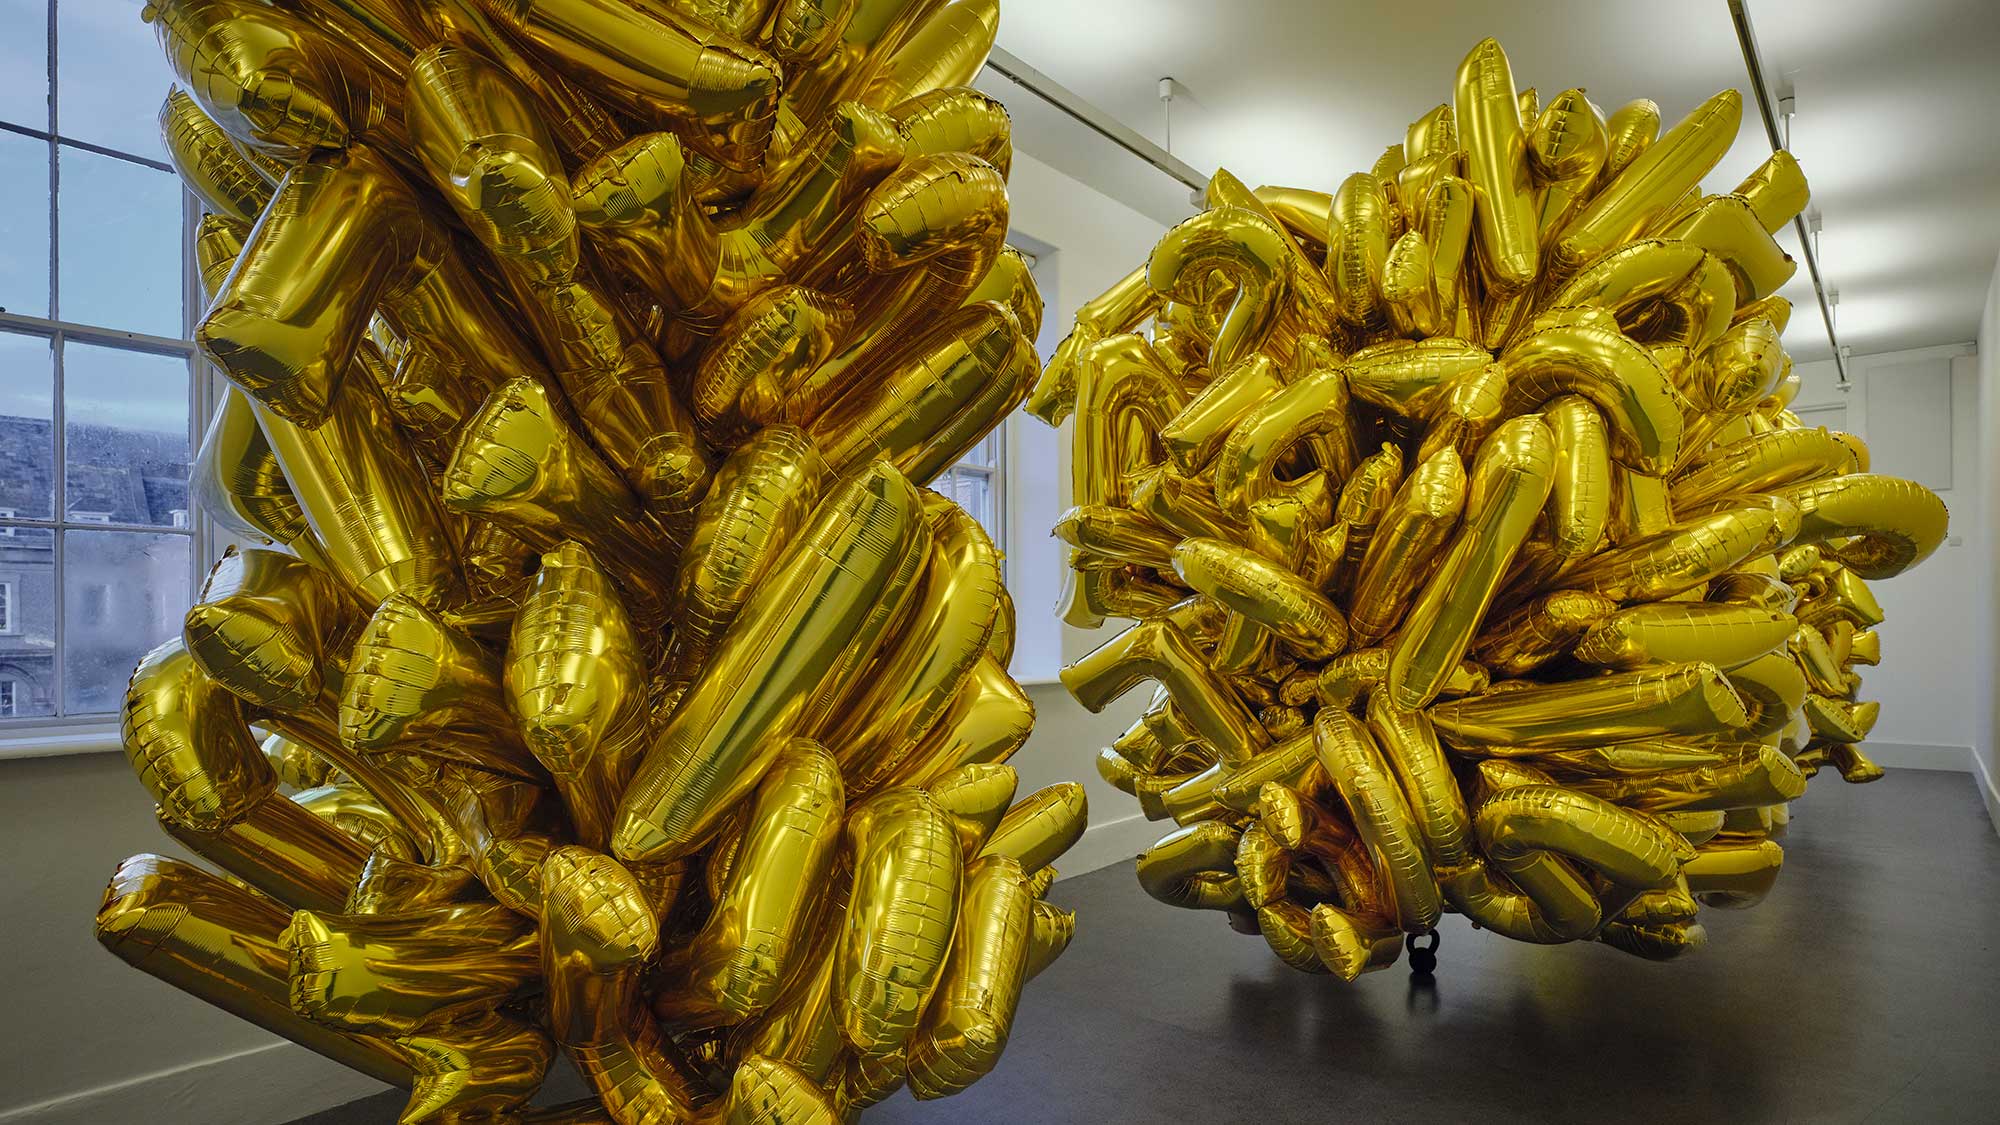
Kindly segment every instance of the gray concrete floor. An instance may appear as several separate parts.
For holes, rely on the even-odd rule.
[[[1257,938],[1234,934],[1220,916],[1171,910],[1143,896],[1127,863],[1058,884],[1051,897],[1080,914],[1072,949],[1031,986],[1000,1068],[961,1097],[919,1104],[902,1093],[866,1115],[871,1125],[1019,1125],[1032,1122],[1348,1122],[1403,1121],[1915,1122],[2000,1120],[2000,843],[1966,774],[1893,770],[1884,781],[1860,788],[1823,775],[1795,807],[1782,877],[1769,899],[1747,912],[1705,911],[1709,948],[1676,964],[1651,964],[1599,946],[1530,947],[1476,932],[1454,915],[1445,920],[1434,987],[1418,988],[1401,965],[1349,985],[1284,969]],[[401,1098],[389,1093],[304,1119],[296,1125],[392,1122]]]

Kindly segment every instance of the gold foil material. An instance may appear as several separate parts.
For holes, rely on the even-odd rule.
[[[1780,152],[1728,195],[1700,190],[1739,129],[1741,97],[1724,90],[1663,132],[1658,106],[1640,99],[1605,117],[1581,90],[1521,91],[1501,46],[1487,39],[1466,55],[1445,101],[1420,116],[1374,166],[1319,189],[1245,185],[1218,169],[1200,214],[1169,231],[1146,262],[1082,308],[1027,400],[1039,419],[1071,425],[1072,503],[1053,530],[1068,548],[1070,585],[1056,611],[1073,626],[1129,625],[1063,671],[1064,685],[1092,711],[1149,680],[1156,691],[1143,719],[1095,757],[1100,776],[1175,829],[1138,860],[1141,886],[1169,905],[1220,911],[1292,967],[1348,979],[1387,966],[1446,909],[1511,939],[1550,944],[1593,939],[1645,958],[1672,959],[1704,945],[1699,907],[1750,905],[1778,875],[1781,812],[1823,764],[1856,783],[1882,775],[1857,747],[1878,717],[1855,669],[1880,661],[1880,608],[1864,581],[1901,573],[1939,548],[1949,513],[1921,484],[1871,474],[1859,439],[1806,427],[1787,408],[1799,386],[1779,339],[1791,310],[1772,294],[1793,268],[1771,236],[1807,204],[1805,176]]]
[[[143,9],[178,79],[158,117],[168,157],[201,207],[199,344],[227,379],[190,477],[198,506],[243,543],[218,561],[181,633],[142,658],[126,694],[122,741],[167,833],[223,874],[147,855],[120,866],[96,923],[100,941],[132,965],[410,1094],[402,1122],[836,1123],[907,1084],[925,1099],[959,1092],[999,1065],[1023,986],[1071,941],[1076,919],[1042,900],[1087,814],[1075,783],[1017,795],[1008,759],[1028,738],[1035,709],[1007,669],[1016,633],[997,546],[968,512],[926,488],[1019,405],[1035,381],[1042,303],[1024,256],[1004,246],[1011,144],[1005,107],[970,87],[999,26],[995,0],[859,7],[815,0],[155,0]],[[566,1108],[528,1108],[560,1048],[590,1093]],[[1203,726],[1256,746],[1250,712],[1219,707]],[[1109,605],[1149,596],[1150,586],[1093,586]],[[1086,541],[1119,540],[1119,525],[1089,524]]]

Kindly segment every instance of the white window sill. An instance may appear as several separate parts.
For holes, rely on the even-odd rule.
[[[48,757],[123,751],[118,725],[113,722],[87,726],[53,726],[0,729],[0,760]]]

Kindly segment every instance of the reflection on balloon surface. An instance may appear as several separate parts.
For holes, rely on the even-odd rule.
[[[1073,503],[1053,530],[1067,547],[1068,583],[1057,612],[1073,626],[1134,623],[1062,673],[1071,694],[1093,711],[1147,680],[1157,685],[1146,713],[1095,761],[1102,776],[1174,829],[1138,861],[1141,885],[1169,905],[1222,911],[1293,967],[1349,978],[1387,965],[1445,909],[1517,941],[1597,940],[1646,958],[1671,959],[1704,943],[1698,907],[1752,905],[1777,877],[1787,805],[1826,764],[1854,783],[1882,776],[1860,749],[1880,707],[1860,700],[1857,666],[1878,661],[1880,609],[1864,583],[1916,566],[1945,540],[1946,507],[1921,484],[1869,473],[1860,440],[1807,427],[1788,408],[1799,382],[1779,341],[1790,308],[1772,293],[1795,268],[1771,236],[1806,205],[1805,177],[1783,151],[1728,194],[1700,187],[1738,132],[1742,99],[1726,90],[1663,130],[1657,105],[1641,100],[1607,113],[1574,88],[1538,103],[1490,38],[1467,55],[1445,102],[1422,114],[1372,168],[1323,190],[1247,186],[1223,169],[1209,181],[1205,210],[1168,232],[1147,262],[1082,308],[1026,404],[1052,426],[1072,419]]]
[[[967,86],[994,42],[997,4],[661,3],[650,0],[155,0],[143,9],[179,79],[159,117],[174,166],[204,209],[197,248],[208,298],[196,341],[228,379],[190,486],[234,537],[178,636],[141,660],[125,700],[123,742],[168,834],[220,871],[147,854],[119,866],[96,922],[99,941],[130,964],[410,1094],[402,1122],[836,1123],[907,1084],[923,1099],[958,1093],[999,1065],[1024,985],[1068,946],[1075,918],[1044,898],[1087,813],[1075,783],[1018,796],[1010,757],[1026,738],[1034,710],[1006,669],[1015,630],[996,545],[975,518],[924,485],[979,443],[1029,392],[1042,305],[1024,257],[1006,246],[1009,121],[1004,107]],[[584,1075],[591,1097],[553,1110],[528,1107],[560,1051]]]

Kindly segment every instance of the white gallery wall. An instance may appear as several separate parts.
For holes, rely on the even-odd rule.
[[[1114,628],[1086,632],[1059,625],[1053,611],[1062,584],[1063,554],[1048,530],[1069,503],[1068,426],[1060,433],[1023,413],[1007,422],[1008,581],[1016,602],[1022,640],[1011,672],[1022,681],[1037,710],[1036,730],[1013,761],[1020,774],[1021,792],[1066,779],[1085,783],[1092,819],[1084,839],[1058,865],[1069,876],[1132,857],[1164,832],[1140,817],[1133,802],[1097,777],[1095,755],[1136,719],[1151,691],[1137,690],[1096,716],[1083,709],[1056,681],[1057,669],[1116,632]],[[1028,154],[1017,153],[1010,178],[1011,233],[1021,244],[1046,248],[1038,265],[1046,306],[1038,347],[1044,358],[1068,331],[1077,307],[1100,293],[1148,258],[1167,226]]]
[[[0,870],[0,989],[21,1022],[35,1021],[36,1033],[13,1037],[0,1092],[0,1125],[89,1125],[142,1120],[157,1125],[270,1125],[378,1091],[381,1085],[274,1037],[122,963],[96,945],[91,924],[105,884],[118,861],[143,850],[192,858],[158,830],[149,798],[120,753],[0,760],[0,819],[16,846],[16,861]],[[1083,710],[1053,681],[1058,664],[1094,643],[1050,621],[1062,564],[1047,530],[1066,503],[1067,442],[1032,418],[1018,416],[1007,423],[1008,464],[1021,477],[1010,491],[1007,554],[1022,625],[1042,628],[1040,660],[1014,668],[1038,708],[1037,732],[1017,757],[1023,792],[1061,780],[1084,780],[1093,810],[1093,827],[1061,867],[1072,875],[1133,856],[1162,831],[1138,817],[1129,800],[1099,780],[1091,759],[1139,713],[1146,693],[1137,692],[1099,717]],[[1065,334],[1076,307],[1144,260],[1166,226],[1026,154],[1017,154],[1009,187],[1015,226],[1029,245],[1054,248],[1038,266],[1038,276],[1052,277],[1043,343],[1050,347]]]
[[[1952,512],[1949,540],[1927,562],[1905,575],[1871,584],[1885,611],[1882,666],[1864,669],[1862,696],[1884,704],[1867,749],[1885,766],[1966,770],[1981,755],[1991,776],[2000,777],[2000,708],[1990,691],[2000,643],[2000,608],[1993,591],[2000,559],[1982,498],[2000,474],[2000,443],[1983,437],[1999,431],[2000,277],[1998,273],[1988,303],[1983,349],[1965,341],[1849,359],[1850,387],[1842,390],[1832,360],[1799,364],[1803,388],[1796,407],[1806,421],[1859,434],[1871,447],[1871,471],[1914,478],[1937,491]],[[1068,505],[1068,438],[1021,414],[1008,422],[1009,583],[1017,599],[1025,642],[1013,668],[1038,708],[1036,732],[1016,759],[1024,789],[1060,780],[1083,779],[1091,801],[1091,829],[1063,866],[1069,875],[1128,858],[1172,826],[1144,822],[1129,799],[1097,778],[1092,758],[1136,718],[1150,692],[1138,689],[1097,716],[1084,711],[1055,682],[1051,647],[1071,661],[1115,633],[1118,623],[1089,632],[1058,625],[1047,614],[1061,583],[1061,547],[1044,531]],[[1018,156],[1012,183],[1014,230],[1055,265],[1043,278],[1048,302],[1040,345],[1044,356],[1068,329],[1074,310],[1143,260],[1167,226],[1037,160]],[[1801,308],[1795,314],[1790,338],[1807,342],[1819,329],[1815,309]]]
[[[1795,407],[1804,421],[1854,433],[1869,443],[1872,472],[1917,479],[1937,492],[1950,509],[1951,525],[1946,545],[1918,567],[1898,577],[1870,584],[1888,617],[1881,626],[1883,664],[1863,670],[1862,698],[1879,700],[1884,706],[1867,748],[1885,766],[1967,769],[1972,748],[1983,745],[1987,714],[1985,676],[1971,623],[1981,607],[1990,570],[1980,483],[1984,456],[1979,359],[1969,343],[1849,359],[1850,388],[1841,390],[1831,360],[1799,365],[1803,388]],[[1811,333],[1818,329],[1816,310],[1797,310],[1790,333]]]
[[[1984,711],[1976,743],[1983,795],[1996,827],[2000,827],[2000,744],[2000,702],[1993,689],[2000,672],[2000,592],[2000,522],[1989,515],[1979,536],[1978,574],[1975,580],[1980,597],[1967,617],[1970,626],[1955,636],[1964,636],[1962,651],[1974,661],[1979,675],[1971,697]],[[1976,363],[1980,392],[1978,416],[1979,432],[1987,436],[1980,449],[1978,505],[1987,510],[2000,494],[2000,436],[2000,396],[2000,262],[1988,287],[1980,323]]]
[[[314,1111],[380,1088],[128,967],[97,947],[89,928],[104,882],[120,858],[144,850],[182,854],[154,825],[150,801],[118,753],[0,761],[0,815],[17,847],[17,861],[1,872],[0,984],[21,1020],[37,1020],[37,1034],[16,1037],[0,1092],[0,1125],[60,1125],[138,1120],[174,1125],[261,1125]],[[1853,360],[1854,387],[1839,391],[1830,363],[1802,364],[1806,417],[1861,434],[1874,447],[1876,471],[1927,476],[1953,510],[1952,543],[1910,575],[1875,585],[1886,611],[1883,667],[1866,670],[1865,695],[1885,705],[1870,748],[1885,764],[1963,768],[1975,749],[1992,776],[2000,776],[2000,708],[1990,701],[2000,603],[1994,596],[1997,527],[1983,516],[1983,500],[2000,477],[2000,418],[2000,287],[1989,293],[1977,356],[1962,344]],[[1084,711],[1055,681],[1056,669],[1110,635],[1058,626],[1050,614],[1061,582],[1062,552],[1045,530],[1068,504],[1067,437],[1019,414],[1006,424],[1007,558],[1023,635],[1014,669],[1038,709],[1036,732],[1015,759],[1023,791],[1066,779],[1084,782],[1094,816],[1084,839],[1060,865],[1068,876],[1127,859],[1171,827],[1143,821],[1132,802],[1097,778],[1093,757],[1136,718],[1150,692],[1138,690],[1097,716]],[[1047,303],[1042,354],[1067,332],[1074,310],[1145,259],[1167,226],[1158,199],[1143,213],[1025,151],[1016,154],[1010,189],[1016,240],[1037,253]],[[1793,333],[1813,331],[1810,311],[1801,309]]]
[[[0,824],[5,824],[14,859],[0,868],[0,984],[13,1020],[0,1090],[0,1125],[98,1125],[141,1121],[166,1125],[270,1125],[379,1090],[382,1085],[280,1039],[129,966],[98,946],[91,928],[107,880],[122,858],[147,851],[192,859],[154,823],[153,802],[119,752],[0,761]]]

